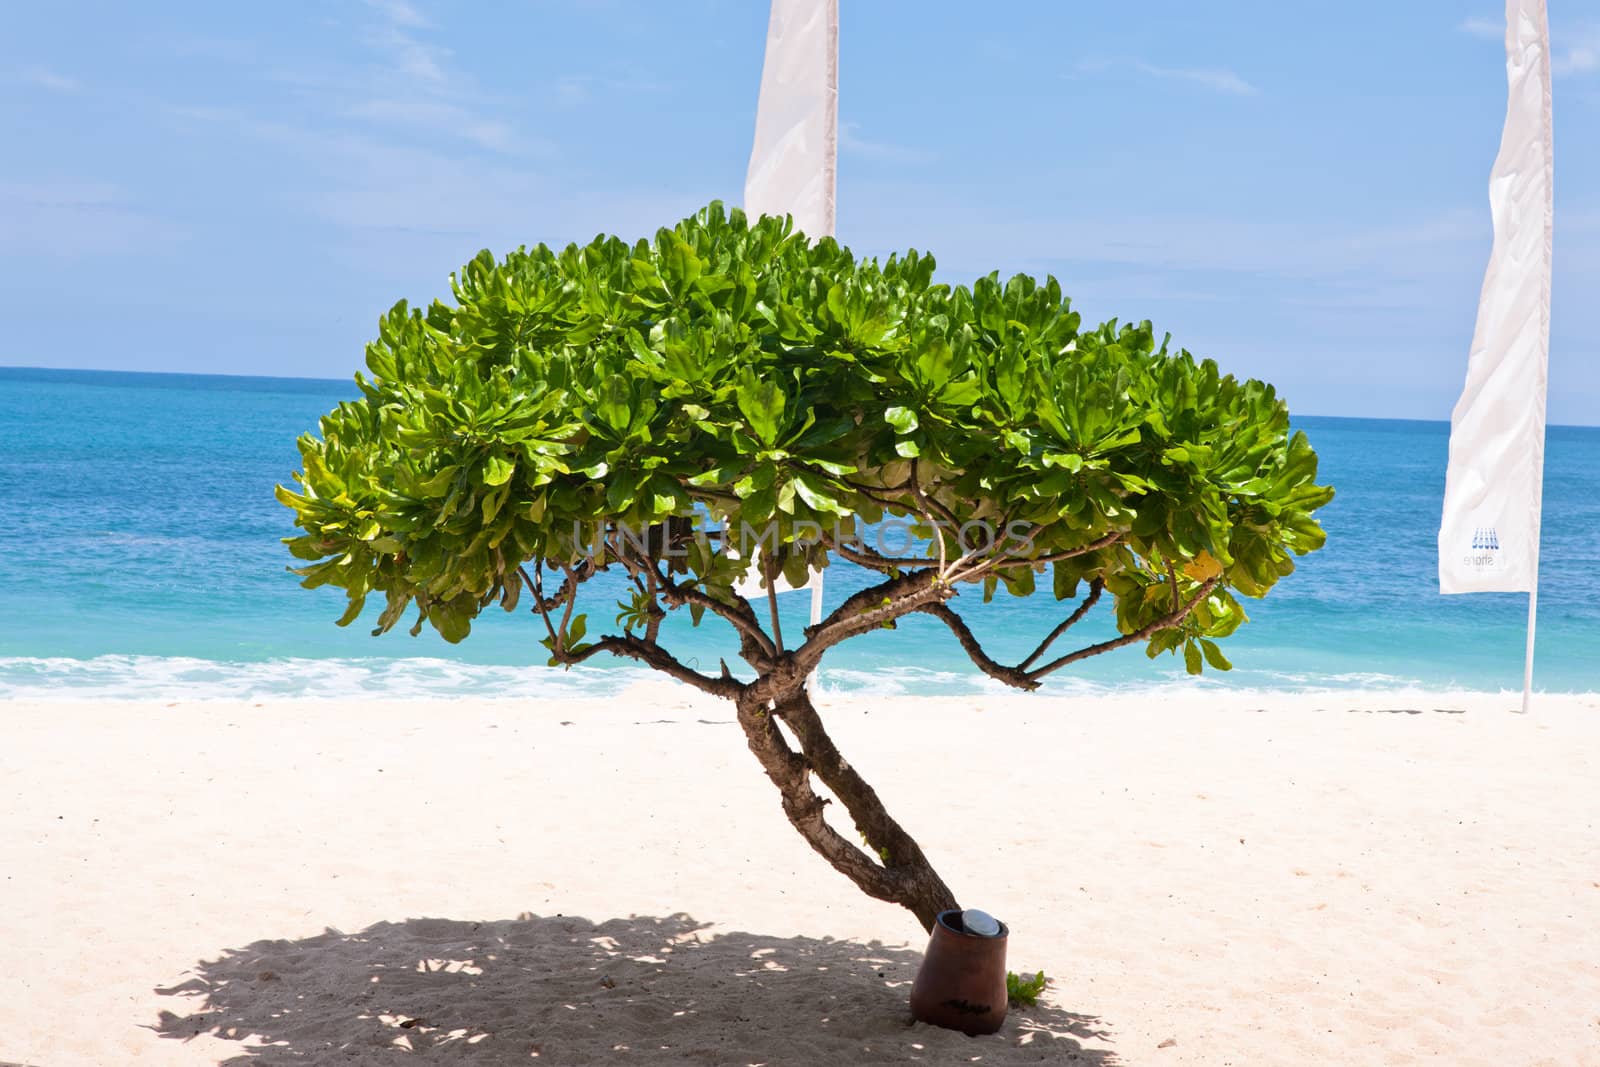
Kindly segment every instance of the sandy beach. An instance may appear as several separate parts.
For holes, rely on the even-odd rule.
[[[0,1061],[41,1067],[414,1062],[971,1063],[1600,1065],[1600,697],[1544,697],[1528,718],[1508,713],[1518,698],[1415,693],[1296,696],[1217,692],[1117,698],[826,699],[823,708],[841,747],[918,839],[965,905],[986,908],[1011,924],[1010,966],[1052,977],[1039,1008],[1014,1011],[999,1036],[973,1039],[911,1023],[904,1003],[925,939],[908,912],[870,900],[816,858],[789,825],[726,708],[681,688],[641,688],[608,702],[9,704],[0,717]]]

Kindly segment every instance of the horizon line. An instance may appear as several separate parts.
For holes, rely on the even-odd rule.
[[[9,371],[38,371],[68,374],[107,374],[154,377],[231,379],[344,385],[353,382],[356,371],[346,378],[337,378],[216,372],[132,370],[119,368],[49,367],[14,364],[0,364],[0,374]],[[1375,416],[1301,412],[1291,414],[1292,418],[1340,419],[1356,421],[1407,422],[1443,425],[1449,425],[1451,420],[1410,416]],[[1547,428],[1570,429],[1600,429],[1600,423],[1547,423]]]

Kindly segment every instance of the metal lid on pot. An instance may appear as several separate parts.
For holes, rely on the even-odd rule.
[[[984,911],[976,909],[967,909],[960,914],[965,932],[979,937],[994,937],[1000,935],[1001,925],[996,919]]]

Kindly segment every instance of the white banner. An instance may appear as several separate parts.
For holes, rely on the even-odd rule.
[[[1553,170],[1549,49],[1545,0],[1507,0],[1507,66],[1509,90],[1505,128],[1489,183],[1494,239],[1482,290],[1464,390],[1453,412],[1444,505],[1438,543],[1440,592],[1534,591],[1537,583],[1545,428],[1553,213]]]
[[[837,149],[838,43],[838,0],[772,0],[753,146],[745,185],[744,208],[749,216],[792,214],[797,229],[811,239],[834,235]],[[814,570],[800,590],[811,590],[811,623],[821,619],[823,574]],[[749,575],[735,589],[748,599],[767,595],[760,576]],[[774,576],[773,589],[779,593],[797,590],[779,574]]]
[[[797,228],[812,239],[834,235],[837,143],[838,0],[772,0],[753,148],[745,182],[744,208],[749,216],[793,214]]]

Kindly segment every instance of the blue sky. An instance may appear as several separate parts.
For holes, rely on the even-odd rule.
[[[380,313],[397,299],[446,296],[448,273],[479,249],[586,239],[601,230],[637,238],[715,198],[738,202],[751,138],[766,17],[761,0],[446,2],[62,3],[11,6],[0,54],[0,272],[0,364],[349,377]],[[1505,106],[1500,7],[1491,0],[1290,4],[900,3],[842,0],[839,238],[865,254],[912,246],[933,250],[951,282],[992,270],[1056,274],[1086,318],[1149,318],[1181,344],[1239,374],[1268,378],[1300,413],[1447,418],[1460,386],[1490,234],[1485,191]],[[1550,0],[1556,72],[1557,233],[1550,413],[1555,422],[1600,424],[1600,9],[1589,0]]]

